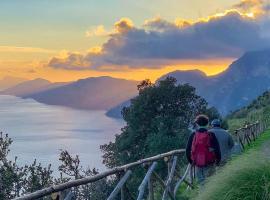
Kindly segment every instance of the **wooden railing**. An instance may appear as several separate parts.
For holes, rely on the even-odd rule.
[[[195,176],[195,170],[191,165],[187,165],[185,170],[179,170],[178,163],[179,157],[185,155],[185,149],[179,149],[147,158],[138,161],[114,168],[94,176],[82,178],[46,188],[24,196],[16,198],[16,200],[31,200],[45,197],[54,193],[60,193],[61,199],[67,200],[76,199],[71,189],[83,185],[95,182],[104,178],[112,176],[120,173],[123,174],[118,183],[107,199],[108,200],[116,199],[120,194],[121,200],[128,199],[134,199],[129,197],[127,199],[126,186],[125,188],[127,182],[132,175],[133,168],[142,167],[147,168],[147,172],[144,177],[138,189],[137,196],[137,200],[141,200],[147,197],[150,200],[155,200],[154,182],[158,183],[163,189],[162,200],[169,199],[176,200],[176,195],[181,185],[184,184],[189,188],[193,188],[193,184]],[[239,143],[243,149],[259,136],[268,126],[269,122],[268,120],[264,120],[264,121],[246,125],[245,127],[236,130],[235,134]],[[166,162],[168,169],[168,174],[165,182],[158,173],[155,171],[159,162]],[[66,190],[70,190],[67,195],[63,195]]]
[[[139,187],[138,191],[138,195],[137,199],[140,200],[144,198],[146,194],[146,190],[148,189],[148,195],[150,200],[154,200],[153,180],[157,181],[164,190],[162,199],[168,199],[168,197],[175,199],[177,190],[184,182],[188,187],[192,187],[193,181],[194,175],[193,177],[192,167],[188,165],[183,176],[180,176],[180,172],[176,172],[176,167],[179,156],[183,156],[185,153],[185,149],[179,149],[181,150],[176,150],[154,156],[121,166],[112,169],[94,176],[74,180],[61,184],[49,187],[21,197],[16,198],[16,200],[28,200],[41,198],[52,194],[53,193],[64,191],[68,189],[87,184],[92,183],[109,176],[124,172],[124,174],[118,183],[115,188],[107,199],[110,200],[115,199],[120,192],[121,199],[124,199],[125,195],[125,190],[123,190],[124,187],[129,178],[132,174],[132,170],[136,167],[148,167],[147,172],[142,182]],[[162,162],[167,162],[169,175],[165,181],[155,172],[157,166],[157,162]],[[179,179],[175,185],[172,185],[172,180],[177,174]],[[71,199],[71,193],[62,199]]]
[[[247,124],[243,127],[236,130],[235,131],[235,135],[239,144],[240,144],[242,149],[244,150],[247,144],[249,146],[252,142],[256,140],[260,134],[264,132],[268,127],[270,122],[268,118],[259,122],[259,121],[256,122],[251,124]]]

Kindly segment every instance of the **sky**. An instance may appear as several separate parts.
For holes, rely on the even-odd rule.
[[[147,78],[154,80],[166,73],[176,70],[200,69],[208,75],[216,74],[226,69],[229,64],[245,52],[270,47],[269,2],[260,0],[135,0],[11,0],[0,0],[0,78],[6,76],[14,76],[32,79],[41,77],[55,82],[76,80],[82,78],[107,75],[120,78],[140,80]]]

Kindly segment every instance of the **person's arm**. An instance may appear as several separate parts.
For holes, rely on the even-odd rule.
[[[189,137],[188,142],[186,146],[186,156],[189,163],[192,164],[191,153],[192,144],[195,133],[196,132],[192,133]]]
[[[212,137],[212,146],[214,149],[216,156],[217,161],[216,159],[217,166],[219,164],[221,160],[221,156],[220,147],[219,143],[214,133],[210,132],[210,133]]]

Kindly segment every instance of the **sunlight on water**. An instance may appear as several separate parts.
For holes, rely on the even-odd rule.
[[[59,163],[58,159],[59,149],[66,149],[74,155],[79,154],[83,167],[96,167],[102,171],[106,169],[102,164],[101,152],[98,146],[113,140],[115,134],[120,133],[120,129],[124,126],[124,121],[112,119],[105,116],[105,111],[85,111],[56,106],[52,106],[41,104],[30,99],[24,99],[8,96],[0,96],[0,128],[4,133],[8,133],[10,137],[14,140],[11,150],[10,159],[17,155],[19,164],[31,163],[35,158],[44,165],[51,163],[56,170]]]

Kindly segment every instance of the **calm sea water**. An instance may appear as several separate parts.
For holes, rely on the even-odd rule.
[[[58,157],[61,148],[67,150],[73,155],[79,155],[81,162],[84,167],[95,167],[102,171],[106,169],[102,162],[101,153],[99,146],[113,140],[115,134],[120,133],[120,129],[124,126],[124,121],[105,117],[105,111],[86,111],[78,110],[57,106],[51,106],[42,104],[30,99],[25,99],[9,96],[0,96],[0,130],[9,135],[14,141],[11,147],[11,151],[10,158],[14,158],[15,155],[18,156],[18,164],[32,163],[35,158],[45,166],[50,162],[55,170],[59,164]]]

